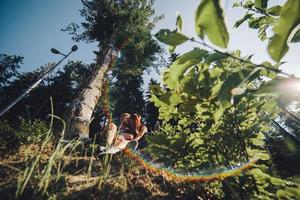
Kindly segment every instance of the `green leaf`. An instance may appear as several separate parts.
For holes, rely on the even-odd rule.
[[[150,143],[152,143],[159,146],[168,146],[169,144],[169,140],[168,140],[166,135],[162,134],[158,135],[147,135],[146,140]]]
[[[225,109],[221,104],[220,106],[213,114],[214,120],[215,122],[220,121],[218,120],[222,117],[225,110]]]
[[[182,102],[182,97],[176,93],[173,93],[169,91],[167,91],[167,92],[159,97],[160,100],[165,103],[169,105],[176,105]]]
[[[219,80],[218,80],[216,84],[212,87],[211,91],[211,95],[214,99],[214,97],[218,96],[222,86],[223,82]]]
[[[236,22],[234,25],[235,28],[238,28],[240,25],[253,16],[253,14],[247,13],[243,18],[237,21]]]
[[[270,181],[273,185],[285,186],[285,181],[282,179],[274,177],[272,177],[271,176]]]
[[[242,5],[240,2],[238,3],[233,3],[232,7],[234,8],[237,7],[241,7]]]
[[[205,59],[205,63],[209,63],[208,64],[224,59],[228,57],[228,55],[222,53],[216,52],[215,53],[209,54]]]
[[[241,79],[239,74],[238,73],[234,73],[223,82],[225,83],[223,83],[219,93],[219,99],[224,107],[226,107],[230,106],[230,101],[232,96],[231,94],[231,90],[236,87],[241,83],[242,79]]]
[[[170,66],[169,70],[164,73],[163,76],[164,83],[166,84],[168,88],[172,89],[176,89],[179,85],[179,81],[184,77],[184,73],[191,67],[203,61],[204,56],[206,56],[208,52],[206,50],[200,49],[195,49],[181,56]]]
[[[168,50],[171,55],[175,50],[176,48],[176,46],[170,46],[172,45],[168,46]]]
[[[257,8],[259,10],[263,10],[263,9],[267,8],[268,0],[255,0],[255,5],[254,3],[255,8]]]
[[[266,10],[267,13],[271,15],[278,16],[280,15],[281,10],[281,6],[277,5],[272,7],[271,7]]]
[[[181,15],[179,13],[177,16],[176,22],[176,26],[178,29],[179,30],[182,32],[183,30],[183,19]]]
[[[255,156],[257,159],[264,160],[269,160],[270,158],[269,154],[267,153],[266,153],[259,152],[255,154]]]
[[[270,42],[268,46],[268,51],[273,60],[279,62],[288,50],[289,48],[287,44],[288,40],[289,37],[294,28],[300,23],[300,1],[298,0],[289,0],[283,5],[280,17],[278,21],[275,25],[273,29],[274,31],[274,35],[270,40]]]
[[[250,28],[255,29],[259,28],[260,26],[260,22],[266,17],[257,17],[259,18],[250,17],[249,22],[248,23]]]
[[[161,29],[157,34],[156,32],[155,36],[159,41],[169,45],[172,46],[177,46],[189,40],[189,38],[181,33],[180,33],[176,31],[171,31],[168,29]]]
[[[291,41],[292,42],[296,42],[294,43],[299,42],[300,42],[300,29],[298,30],[297,30]]]
[[[195,16],[195,30],[197,34],[200,38],[203,38],[205,34],[206,35],[207,35],[210,41],[216,45],[223,48],[226,48],[228,44],[229,39],[229,35],[224,21],[222,7],[221,9],[219,0],[202,0],[196,11]]]
[[[263,140],[255,138],[252,138],[251,140],[254,145],[258,146],[263,147],[265,143]]]
[[[254,5],[255,4],[251,1],[253,0],[247,0],[243,6],[245,8],[252,8]]]
[[[283,189],[281,189],[276,192],[277,197],[280,199],[298,199],[300,195],[300,191],[299,188],[286,187]]]
[[[263,110],[268,113],[272,113],[278,108],[277,105],[276,101],[272,100],[271,99],[268,103],[263,105],[262,110]]]

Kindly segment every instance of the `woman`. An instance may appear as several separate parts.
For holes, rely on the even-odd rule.
[[[107,133],[107,146],[110,147],[112,146],[120,150],[126,149],[125,148],[129,142],[133,141],[137,141],[142,138],[145,133],[147,132],[147,128],[146,126],[142,124],[140,115],[134,113],[134,114],[125,113],[121,115],[121,120],[120,133],[117,137],[117,127],[113,122],[111,125]],[[104,151],[105,148],[100,149]]]

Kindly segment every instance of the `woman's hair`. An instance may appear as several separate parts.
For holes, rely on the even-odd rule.
[[[139,135],[141,130],[141,129],[144,125],[142,124],[141,117],[140,115],[135,113],[131,114],[127,113],[125,113],[121,115],[121,120],[124,120],[125,116],[127,119],[127,117],[129,118],[128,123],[124,123],[123,121],[123,125],[127,128],[128,128],[129,133],[133,134],[134,136],[135,137]]]
[[[141,134],[142,128],[146,127],[142,124],[141,117],[139,114],[133,113],[131,114],[127,113],[123,113],[121,116],[121,120],[122,126],[125,128],[126,134],[127,132],[134,135],[134,137],[136,137]],[[129,119],[128,121],[124,119]]]

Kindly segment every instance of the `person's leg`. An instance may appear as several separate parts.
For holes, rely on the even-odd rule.
[[[122,140],[119,140],[118,143],[116,143],[114,147],[118,148],[119,149],[125,149],[128,143],[132,141],[130,140],[123,139],[125,138],[123,136]]]
[[[107,144],[108,146],[112,146],[113,143],[115,138],[116,138],[117,130],[117,126],[113,123],[112,123],[107,132]]]
[[[132,134],[124,133],[122,133],[122,134],[126,140],[132,140],[134,137]]]

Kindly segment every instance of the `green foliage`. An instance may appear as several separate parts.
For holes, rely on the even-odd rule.
[[[300,42],[300,30],[298,29],[291,41],[292,42]]]
[[[157,33],[155,34],[156,38],[160,41],[164,43],[172,46],[176,46],[181,44],[190,39],[188,38],[184,35],[179,32],[175,31],[171,31],[167,29],[162,29]]]
[[[178,88],[180,84],[180,82],[184,77],[184,73],[188,70],[195,65],[199,63],[203,60],[204,56],[206,56],[208,52],[206,50],[200,49],[196,49],[179,57],[170,67],[168,71],[164,73],[163,81],[166,83],[168,88],[173,89]]]
[[[168,82],[168,79],[164,79],[165,89],[158,86],[152,88],[152,100],[159,109],[159,117],[163,122],[158,131],[152,136],[146,136],[149,143],[148,151],[153,155],[157,162],[162,162],[168,166],[174,168],[179,171],[195,171],[208,170],[212,168],[217,168],[221,166],[230,167],[239,163],[249,161],[249,159],[259,159],[261,164],[257,165],[253,170],[234,178],[227,182],[234,191],[237,191],[237,195],[244,199],[271,199],[276,198],[276,191],[280,191],[291,186],[289,182],[275,176],[268,166],[266,161],[269,161],[270,157],[265,145],[265,136],[271,129],[269,123],[271,119],[265,113],[265,106],[271,104],[272,100],[264,96],[257,96],[252,93],[245,92],[237,96],[232,96],[231,91],[239,85],[251,72],[251,70],[244,69],[242,64],[233,59],[225,58],[210,65],[205,64],[205,58],[199,63],[194,63],[195,67],[191,69],[187,72],[183,70],[179,76],[185,74],[177,88],[172,86],[172,82]],[[246,85],[251,85],[251,81],[256,80],[261,75],[258,73],[246,81]],[[177,67],[169,69],[166,73],[175,73]],[[276,106],[271,109],[273,114],[278,112]],[[224,191],[226,196],[233,195],[225,190]],[[173,64],[177,63],[181,59],[184,55],[176,60]],[[297,186],[292,184],[291,189]],[[257,190],[252,188],[257,187]]]
[[[200,38],[204,38],[205,34],[207,36],[212,43],[223,48],[226,48],[228,44],[229,39],[229,35],[224,21],[223,15],[223,11],[220,5],[220,1],[218,0],[202,0],[196,11],[195,16],[195,29],[197,34]]]
[[[268,0],[255,0],[254,7],[255,5],[255,8],[259,9],[257,10],[262,10],[266,8],[267,8]]]
[[[158,85],[158,83],[152,79],[151,78],[149,85],[148,90],[147,88],[146,99],[146,107],[145,111],[146,114],[145,119],[146,117],[146,123],[148,131],[148,132],[152,132],[156,127],[158,122],[158,118],[159,112],[158,114],[158,109],[159,108],[155,107],[154,103],[150,101],[151,95],[151,88],[152,88]]]
[[[20,127],[16,131],[15,133],[19,140],[21,144],[25,144],[38,143],[44,140],[49,128],[47,124],[45,124],[45,122],[39,120],[35,120],[32,122],[26,122],[24,119],[21,123]]]
[[[271,39],[268,48],[269,53],[274,60],[278,62],[279,62],[289,49],[287,43],[293,29],[299,24],[300,24],[300,2],[297,0],[288,0],[282,8],[278,22],[276,24],[273,29],[274,33],[274,35]]]
[[[268,14],[275,16],[279,16],[281,11],[281,9],[282,7],[278,5],[274,5],[276,6],[271,7],[266,10]]]
[[[10,84],[12,80],[18,77],[19,73],[18,69],[19,69],[21,64],[23,64],[23,57],[14,55],[0,54],[0,90],[1,92],[2,87],[6,86]]]
[[[2,121],[0,124],[0,138],[2,142],[1,143],[0,147],[2,152],[4,153],[2,156],[7,153],[17,151],[20,145],[25,144],[37,143],[41,141],[45,138],[45,134],[47,133],[48,127],[45,123],[39,120],[34,120],[33,122],[29,122],[24,120],[22,120],[20,125],[19,127],[15,127],[12,125],[7,121]]]
[[[249,58],[245,59],[240,57],[240,52],[229,53],[215,52],[211,53],[205,50],[197,48],[177,58],[163,74],[163,87],[157,85],[151,88],[151,99],[159,111],[159,118],[162,122],[160,129],[153,135],[147,137],[150,146],[147,150],[157,162],[161,162],[179,171],[198,171],[214,169],[222,167],[229,167],[255,159],[259,160],[256,166],[251,170],[222,182],[222,187],[218,186],[217,190],[225,192],[219,194],[218,198],[233,199],[267,199],[282,198],[281,193],[286,187],[291,192],[287,194],[291,197],[298,188],[297,184],[281,179],[270,167],[271,162],[270,155],[266,146],[266,136],[273,128],[271,124],[279,111],[275,103],[280,103],[287,88],[295,94],[295,90],[291,90],[293,83],[300,81],[296,79],[276,79],[262,84],[262,76],[273,78],[278,75],[269,69],[277,69],[278,65],[273,66],[266,62],[261,65],[266,67],[254,68]],[[229,38],[223,18],[223,14],[218,1],[202,0],[196,12],[196,32],[202,39],[206,34],[211,42],[221,47],[226,47]],[[247,13],[245,17],[236,23],[237,27],[247,20],[250,27],[255,29],[265,26],[261,31],[261,38],[266,37],[265,30],[276,21],[275,17],[278,7],[270,9],[274,16],[266,12],[268,1],[261,0],[251,1],[247,0],[244,4],[237,4],[264,16],[254,17],[254,13]]]
[[[121,50],[121,56],[112,69],[111,84],[111,101],[114,118],[115,117],[118,119],[121,114],[125,112],[137,112],[144,116],[145,110],[145,101],[143,97],[143,93],[142,86],[144,84],[143,79],[143,74],[148,71],[152,68],[157,69],[159,66],[158,61],[163,61],[160,56],[161,56],[162,50],[158,43],[150,34],[151,29],[149,29],[148,32],[142,33],[138,36],[136,36],[134,41],[132,41],[124,46]]]
[[[116,47],[122,46],[125,40],[129,39],[133,39],[137,36],[149,32],[154,26],[155,22],[162,18],[159,16],[154,16],[155,12],[153,8],[153,0],[128,0],[124,1],[100,0],[82,0],[83,8],[80,12],[86,21],[82,23],[83,32],[79,30],[80,26],[76,24],[71,24],[63,30],[68,32],[72,35],[74,40],[78,41],[82,40],[88,42],[93,41],[97,41],[101,50],[105,49],[112,41],[112,36],[115,36],[116,41],[114,43]]]
[[[183,19],[179,13],[176,20],[176,30],[171,31],[168,29],[162,29],[157,33],[155,35],[156,38],[161,42],[165,44],[169,45],[169,47],[168,49],[170,53],[173,53],[175,51],[176,47],[177,46],[191,39],[189,38],[183,34]]]
[[[0,156],[2,157],[6,154],[17,149],[19,147],[20,143],[19,139],[18,138],[15,133],[17,131],[5,120],[4,120],[0,122],[0,141],[1,139],[0,148],[1,152]]]
[[[252,14],[249,13],[245,14],[243,18],[237,21],[234,26],[235,27],[237,28],[246,21],[254,15]]]
[[[258,35],[261,40],[269,39],[268,51],[273,60],[279,62],[289,49],[288,44],[290,42],[298,42],[299,38],[300,10],[300,4],[298,0],[289,0],[285,2],[283,6],[277,5],[268,8],[267,0],[248,0],[243,3],[234,4],[234,7],[241,7],[247,10],[247,11],[243,18],[239,20],[235,23],[235,27],[239,27],[243,22],[248,21],[249,28],[258,29]],[[269,28],[273,28],[274,36],[268,36],[267,33]]]
[[[36,119],[42,120],[48,120],[51,106],[50,105],[50,97],[52,97],[54,101],[54,107],[55,113],[59,116],[63,116],[69,105],[80,89],[85,85],[87,77],[95,66],[94,64],[87,65],[79,61],[69,61],[62,69],[52,74],[43,81],[28,95],[21,102],[17,104],[8,112],[4,116],[7,121],[15,127],[19,126],[21,123],[21,119],[25,119],[28,121]],[[3,108],[9,104],[12,100],[22,93],[22,91],[36,81],[44,67],[42,67],[32,72],[27,72],[19,73],[16,79],[14,79],[7,85],[0,89],[0,107]]]
[[[183,19],[181,15],[179,13],[177,16],[176,23],[177,29],[182,32],[183,30]]]

